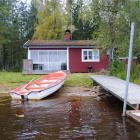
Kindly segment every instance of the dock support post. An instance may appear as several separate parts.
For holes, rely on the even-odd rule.
[[[122,116],[126,116],[126,108],[127,102],[128,90],[129,86],[130,74],[131,69],[132,57],[133,42],[134,35],[134,31],[135,23],[133,22],[132,21],[131,26],[130,40],[129,49],[129,54],[128,63],[127,72],[126,83],[125,92],[124,99],[123,112]]]
[[[139,108],[139,104],[136,104],[135,110],[138,110]]]

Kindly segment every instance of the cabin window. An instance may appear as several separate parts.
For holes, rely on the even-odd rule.
[[[100,61],[99,50],[100,49],[82,49],[82,62],[99,62]]]

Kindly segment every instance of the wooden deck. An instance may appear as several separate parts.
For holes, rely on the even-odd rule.
[[[123,101],[124,100],[125,86],[126,82],[125,81],[115,77],[102,75],[90,75],[91,78],[102,87],[106,90],[110,92],[110,93],[118,98]],[[140,99],[140,86],[132,83],[130,83],[129,86],[129,90],[127,100],[127,104],[134,108],[135,109],[139,109]]]

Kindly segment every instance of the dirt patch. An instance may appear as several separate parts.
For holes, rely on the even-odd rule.
[[[4,87],[1,87],[0,85],[0,97],[11,96],[9,94],[9,90]]]
[[[59,90],[60,93],[65,96],[90,96],[95,97],[100,96],[106,93],[102,92],[99,91],[101,91],[101,87],[99,86],[93,86],[92,88],[78,87],[64,87]]]
[[[3,97],[9,97],[11,96],[7,93],[0,93],[0,98]]]
[[[2,93],[3,94],[7,94],[8,92],[8,90],[4,88],[1,88],[0,86],[0,95]]]

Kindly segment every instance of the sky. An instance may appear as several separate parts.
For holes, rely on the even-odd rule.
[[[24,2],[28,1],[26,2],[30,4],[31,0],[21,0]],[[60,0],[64,2],[67,0]]]
[[[27,2],[29,5],[31,1],[31,0],[21,0],[24,2],[28,1]]]

